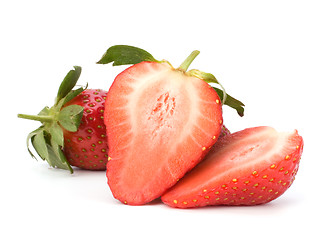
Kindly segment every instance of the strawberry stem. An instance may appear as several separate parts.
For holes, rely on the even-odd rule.
[[[18,114],[19,119],[20,118],[32,120],[43,122],[47,122],[49,123],[53,121],[54,120],[53,116],[46,116],[32,115],[22,114]]]
[[[201,52],[197,50],[196,50],[192,52],[185,60],[180,66],[177,70],[179,70],[185,72],[186,72],[188,68],[193,61],[198,55]]]

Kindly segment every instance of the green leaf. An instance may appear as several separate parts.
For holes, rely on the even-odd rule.
[[[81,87],[75,90],[70,91],[66,96],[63,101],[62,106],[66,104],[66,103],[70,101],[77,96],[82,92],[85,90],[83,89],[85,88]],[[87,86],[86,87],[87,89]]]
[[[48,161],[49,165],[54,168],[56,167],[62,169],[69,170],[72,174],[73,172],[73,171],[68,162],[62,162],[58,155],[54,151],[52,146],[48,145],[49,158]]]
[[[57,144],[57,140],[54,138],[57,138],[53,132],[50,128],[51,140],[46,140],[46,136],[48,136],[45,131],[42,125],[41,127],[30,133],[27,138],[27,146],[28,150],[32,157],[36,159],[36,158],[32,153],[29,147],[29,141],[31,140],[32,144],[34,147],[39,156],[44,160],[46,160],[51,167],[55,167],[68,170],[73,174],[73,170],[70,165],[61,149],[61,147]],[[57,134],[60,135],[60,133]],[[61,129],[59,126],[58,127]],[[50,144],[47,143],[49,142]]]
[[[125,45],[116,45],[111,47],[110,47],[105,53],[101,59],[96,63],[101,64],[107,64],[113,62],[113,66],[125,65],[132,64],[136,64],[141,62],[146,61],[158,62],[151,54],[144,50],[136,47]]]
[[[64,140],[63,131],[61,127],[55,122],[56,123],[53,123],[49,130],[49,132],[51,136],[51,142],[53,142],[62,147],[64,146]]]
[[[41,127],[37,129],[28,134],[26,143],[28,152],[29,152],[32,157],[32,158],[37,159],[34,155],[30,149],[30,141],[34,141],[31,139],[33,139],[35,135],[36,135],[42,131],[43,131],[43,127]]]
[[[81,122],[81,121],[83,114],[84,109],[82,106],[76,105],[71,105],[66,107],[61,110],[58,116],[58,120],[61,125],[67,130],[72,132],[76,132]]]
[[[67,75],[66,75],[59,88],[58,93],[56,99],[56,104],[70,92],[76,84],[80,76],[81,72],[81,67],[77,66],[74,66],[74,70],[70,70]]]
[[[73,170],[70,165],[61,149],[61,147],[53,141],[51,141],[51,145],[48,145],[49,159],[49,163],[52,167],[56,167],[62,169],[69,170],[72,174],[73,172]]]
[[[67,95],[67,96],[63,98],[56,104],[55,108],[58,113],[62,107],[70,101],[77,96],[87,88],[87,84],[85,88],[81,87],[75,90],[70,91]]]
[[[33,146],[38,154],[43,160],[48,159],[48,150],[44,134],[44,130],[42,129],[40,129],[33,137],[32,135],[31,141],[33,145]]]
[[[41,110],[38,114],[40,116],[48,116],[49,114],[49,107],[46,106],[46,107]]]
[[[240,101],[234,98],[227,94],[226,95],[226,99],[224,104],[236,110],[239,116],[243,117],[244,115],[244,107],[245,105]],[[223,97],[223,91],[220,89],[213,87],[213,88],[217,93],[221,99],[222,101]]]

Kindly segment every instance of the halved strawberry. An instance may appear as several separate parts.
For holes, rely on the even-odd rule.
[[[223,121],[221,99],[213,88],[203,80],[186,71],[189,65],[199,52],[194,51],[178,69],[173,68],[167,61],[156,62],[144,61],[134,65],[124,71],[117,76],[108,92],[105,107],[105,121],[108,138],[109,156],[110,160],[107,165],[107,171],[108,183],[115,198],[130,205],[138,205],[147,203],[160,196],[188,171],[196,165],[202,159],[217,140],[220,134]]]
[[[243,130],[221,138],[214,146],[205,159],[183,178],[172,188],[162,196],[162,201],[166,204],[173,207],[183,208],[200,207],[208,205],[251,205],[262,204],[274,200],[285,192],[291,185],[298,170],[300,160],[303,149],[303,138],[299,136],[297,131],[286,133],[280,133],[270,127],[257,127]]]

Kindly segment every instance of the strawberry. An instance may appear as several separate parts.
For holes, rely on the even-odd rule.
[[[115,198],[126,204],[133,205],[139,205],[147,203],[159,197],[188,171],[201,161],[211,147],[217,140],[220,134],[223,122],[222,115],[222,103],[229,97],[221,90],[222,100],[217,93],[206,81],[218,83],[214,76],[197,70],[186,70],[199,52],[195,51],[187,58],[179,68],[175,69],[166,61],[158,61],[145,51],[134,47],[126,46],[115,46],[110,48],[98,63],[109,63],[113,61],[114,65],[135,64],[125,70],[116,77],[107,95],[104,118],[108,137],[109,155],[110,160],[107,165],[107,176],[109,186]]]
[[[255,205],[269,202],[279,197],[290,187],[293,182],[298,169],[301,156],[303,149],[303,140],[297,131],[285,133],[278,132],[270,127],[257,127],[243,130],[226,136],[220,139],[214,146],[205,159],[168,191],[161,198],[164,203],[172,207],[183,208],[201,207],[209,205]]]
[[[105,101],[107,93],[106,91],[98,89],[86,89],[81,93],[63,106],[65,107],[73,105],[78,105],[84,107],[83,115],[78,130],[74,133],[63,128],[64,140],[65,143],[63,151],[69,163],[80,168],[92,170],[105,170],[108,157],[107,152],[108,151],[106,133],[106,129],[103,118]]]
[[[29,148],[30,140],[34,148],[40,157],[48,162],[50,166],[68,170],[73,173],[72,165],[83,169],[100,170],[105,170],[108,157],[106,152],[108,151],[106,133],[103,117],[105,100],[107,92],[102,90],[94,89],[85,89],[81,87],[75,90],[72,90],[76,84],[81,73],[81,68],[76,65],[74,70],[69,71],[61,84],[53,108],[46,107],[37,115],[18,114],[18,117],[27,119],[40,121],[42,124],[39,128],[30,133],[27,138],[27,148],[32,157],[35,157]]]

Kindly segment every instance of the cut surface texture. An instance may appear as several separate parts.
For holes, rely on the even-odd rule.
[[[172,188],[162,196],[162,201],[170,206],[180,208],[197,207],[211,205],[254,205],[268,202],[280,196],[292,183],[299,167],[299,161],[302,153],[303,145],[302,137],[298,135],[297,131],[285,133],[280,133],[269,127],[258,127],[246,129],[221,138],[214,146],[204,160],[182,179]]]
[[[222,119],[221,102],[215,91],[205,82],[197,78],[188,76],[183,73],[172,68],[168,63],[142,62],[127,69],[117,76],[107,95],[105,110],[105,121],[108,138],[109,151],[108,155],[110,160],[107,165],[107,173],[108,183],[115,198],[126,204],[137,205],[147,203],[160,196],[180,178],[200,161],[216,141],[221,131]]]

